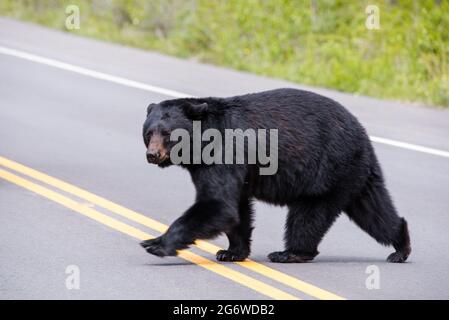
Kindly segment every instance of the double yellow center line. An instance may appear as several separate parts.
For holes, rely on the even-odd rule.
[[[0,156],[0,162],[1,166],[48,185],[96,205],[160,233],[165,232],[168,226],[160,222],[68,183],[13,161]],[[107,226],[137,239],[142,240],[153,238],[154,236],[91,208],[64,195],[5,170],[0,169],[0,178],[27,189]],[[188,261],[274,299],[291,300],[300,298],[295,296],[235,270],[187,250],[183,250],[178,252],[178,256]],[[298,291],[318,299],[335,300],[340,300],[344,298],[303,281],[251,260],[246,260],[242,262],[234,262],[238,265]],[[213,255],[221,248],[211,243],[199,240],[195,245],[199,249]]]

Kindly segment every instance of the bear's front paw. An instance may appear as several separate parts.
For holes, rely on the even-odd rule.
[[[294,253],[290,251],[280,251],[278,252],[273,252],[268,255],[268,257],[272,262],[281,263],[304,263],[309,261],[313,259],[314,257],[313,255]]]
[[[169,256],[176,256],[177,254],[176,250],[168,248],[162,236],[156,238],[143,241],[139,244],[149,253],[160,257]]]
[[[243,253],[235,252],[231,250],[219,250],[216,254],[216,259],[219,261],[241,261],[245,260],[248,256],[248,254]]]

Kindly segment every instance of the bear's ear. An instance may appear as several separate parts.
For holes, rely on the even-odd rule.
[[[196,120],[202,119],[207,113],[208,109],[208,104],[206,103],[194,104],[196,103],[187,102],[187,103],[183,105],[183,108],[184,112],[188,118]]]
[[[147,118],[150,113],[152,109],[156,104],[155,103],[151,103],[147,108]]]

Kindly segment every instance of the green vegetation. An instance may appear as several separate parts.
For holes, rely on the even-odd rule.
[[[75,0],[65,1],[1,0],[0,5],[0,14],[39,23],[48,26],[65,30],[66,8],[68,4],[78,5],[81,13],[81,28],[70,32],[139,47],[151,49],[182,57],[193,57],[203,61],[306,84],[321,86],[359,94],[413,101],[442,106],[449,106],[449,0],[268,0]],[[380,30],[368,30],[365,25],[366,18],[365,7],[370,4],[377,4],[380,10]]]

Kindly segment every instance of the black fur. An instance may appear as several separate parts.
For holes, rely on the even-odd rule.
[[[236,129],[279,129],[278,171],[275,175],[267,176],[259,175],[259,165],[183,165],[190,173],[197,192],[196,203],[171,225],[165,234],[155,239],[142,242],[142,246],[150,253],[160,256],[175,255],[177,250],[186,248],[197,239],[211,239],[225,232],[229,240],[229,249],[217,252],[217,259],[221,261],[240,261],[249,256],[252,227],[252,198],[272,204],[285,206],[289,209],[285,234],[285,250],[269,254],[269,260],[276,262],[304,262],[312,260],[318,253],[318,245],[339,214],[344,211],[355,223],[383,245],[391,245],[397,250],[388,257],[389,262],[404,262],[410,253],[410,242],[406,220],[398,216],[384,183],[382,173],[369,139],[364,129],[354,116],[339,104],[331,99],[309,92],[293,89],[280,89],[228,98],[191,98],[170,100],[150,105],[143,131],[144,141],[147,146],[154,132],[163,132],[166,150],[170,150],[174,143],[169,141],[169,133],[176,128],[184,128],[191,132],[193,119],[202,121],[202,129],[215,128],[223,132],[225,128]],[[163,167],[170,165],[170,159],[158,164]]]

